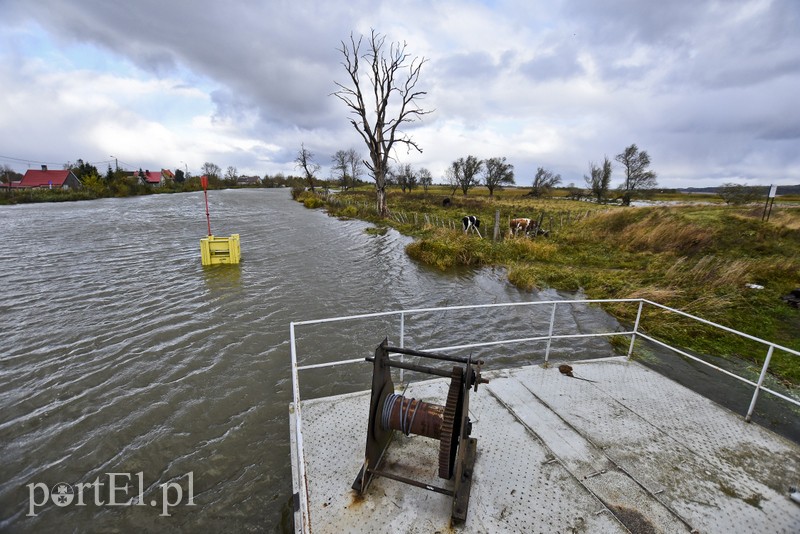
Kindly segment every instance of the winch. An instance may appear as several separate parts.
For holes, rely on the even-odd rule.
[[[453,497],[452,519],[455,524],[466,520],[472,473],[476,454],[477,440],[470,437],[472,426],[469,416],[469,389],[477,392],[478,384],[489,382],[481,377],[482,360],[388,346],[388,339],[384,340],[377,348],[374,357],[366,358],[373,363],[373,370],[365,460],[351,488],[362,494],[366,492],[373,477],[380,476]],[[439,440],[438,477],[455,481],[452,490],[420,482],[396,473],[381,469],[380,463],[395,431]],[[449,378],[450,382],[445,406],[442,406],[396,394],[391,375],[391,368],[396,368]],[[458,364],[449,369],[415,364],[391,359],[389,354],[399,354]]]

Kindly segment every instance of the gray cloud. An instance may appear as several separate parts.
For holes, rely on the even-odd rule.
[[[577,58],[577,51],[571,47],[566,46],[562,44],[555,50],[543,53],[524,63],[520,67],[520,72],[534,80],[541,81],[549,81],[555,79],[567,80],[575,77],[579,77],[585,73],[584,69],[579,62]]]
[[[323,166],[336,149],[361,146],[342,103],[330,96],[336,81],[347,81],[337,48],[353,31],[358,35],[372,27],[388,33],[388,40],[407,40],[410,52],[428,57],[420,84],[429,93],[422,106],[437,111],[407,130],[429,141],[424,154],[398,154],[437,173],[455,158],[471,153],[484,157],[505,155],[525,177],[540,164],[563,174],[565,182],[580,183],[590,160],[596,162],[634,142],[649,152],[663,182],[740,176],[769,180],[771,173],[800,184],[798,156],[788,141],[798,139],[800,119],[794,94],[800,83],[800,4],[794,0],[709,2],[678,0],[666,2],[567,0],[562,3],[510,1],[495,9],[484,2],[351,2],[171,1],[141,0],[129,5],[103,0],[7,0],[0,4],[0,55],[5,94],[23,95],[32,91],[49,101],[26,113],[0,108],[0,115],[17,122],[27,134],[0,138],[3,148],[31,154],[43,148],[39,140],[52,135],[50,146],[71,151],[73,160],[96,148],[92,139],[58,134],[78,125],[86,132],[112,112],[124,114],[127,120],[157,130],[158,114],[136,115],[143,104],[94,102],[86,111],[55,106],[59,98],[68,98],[62,85],[47,88],[33,51],[18,43],[11,31],[41,31],[60,47],[84,46],[105,51],[116,63],[116,77],[147,75],[155,80],[168,80],[176,103],[177,88],[200,89],[213,109],[207,120],[236,139],[210,157],[230,158],[220,166],[254,167],[262,172],[290,169],[301,142],[317,153]],[[153,158],[182,160],[181,150],[208,151],[213,141],[182,143],[186,134],[177,135],[173,151]],[[74,69],[94,70],[94,65],[74,65]],[[44,120],[48,132],[36,129]]]

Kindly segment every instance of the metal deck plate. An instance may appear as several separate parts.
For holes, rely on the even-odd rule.
[[[596,381],[592,383],[560,375],[556,366],[546,369],[536,366],[485,374],[492,381],[471,396],[471,416],[478,449],[467,521],[457,532],[691,532],[800,532],[800,507],[788,498],[788,487],[800,483],[800,447],[754,424],[744,423],[741,417],[638,364],[615,358],[573,363],[575,375]],[[309,514],[313,532],[449,532],[451,498],[383,478],[376,478],[363,498],[349,488],[360,467],[364,451],[369,392],[303,401],[303,430]],[[453,487],[436,476],[438,441],[396,433],[383,464],[389,470],[436,486]],[[405,395],[443,405],[447,390],[447,379],[412,384]]]

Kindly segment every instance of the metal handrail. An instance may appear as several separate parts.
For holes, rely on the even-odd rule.
[[[800,402],[763,385],[775,349],[800,357],[800,352],[789,348],[736,330],[670,307],[642,298],[625,299],[595,299],[561,300],[419,308],[372,313],[293,322],[290,323],[290,344],[293,402],[299,475],[302,491],[307,491],[305,484],[305,466],[303,457],[302,423],[299,382],[299,371],[363,362],[364,358],[360,358],[298,366],[295,327],[391,316],[400,316],[400,347],[404,347],[406,316],[433,312],[512,307],[552,305],[548,335],[430,348],[425,349],[431,351],[457,350],[535,341],[546,341],[545,362],[549,361],[551,341],[557,339],[581,338],[631,335],[627,358],[631,357],[637,336],[712,368],[756,388],[744,420],[750,422],[760,391],[766,391],[776,397],[800,407]],[[762,344],[769,348],[756,383],[652,337],[641,331],[640,327],[644,305],[650,305]],[[553,334],[557,305],[619,303],[639,303],[633,330],[585,334]],[[310,528],[306,496],[300,499],[300,511],[304,527]]]

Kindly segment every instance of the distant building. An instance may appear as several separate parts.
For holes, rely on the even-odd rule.
[[[158,186],[163,185],[167,179],[174,179],[172,172],[167,169],[163,169],[159,172],[153,171],[143,171],[142,176],[137,170],[132,175],[139,177],[143,183],[147,185]]]
[[[236,180],[237,185],[258,185],[261,179],[257,176],[238,176]]]
[[[81,186],[81,182],[71,170],[49,170],[46,165],[42,165],[41,170],[27,170],[21,181],[17,183],[12,183],[12,187],[25,188],[73,189],[79,189]]]

